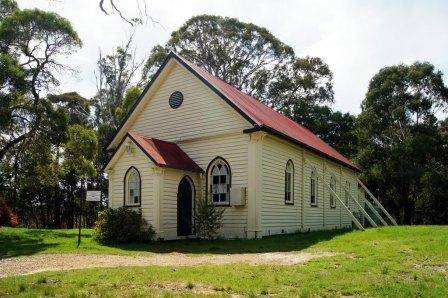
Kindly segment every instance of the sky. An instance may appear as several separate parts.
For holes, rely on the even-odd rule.
[[[79,71],[76,76],[61,74],[61,85],[51,93],[75,91],[88,99],[96,93],[95,68],[100,49],[103,54],[110,53],[114,47],[123,44],[133,32],[135,39],[135,46],[138,59],[145,59],[154,45],[163,44],[169,39],[171,32],[177,29],[191,17],[200,14],[211,14],[231,17],[235,17],[244,22],[250,22],[266,28],[283,42],[293,47],[297,56],[316,56],[322,58],[332,70],[335,95],[334,110],[356,114],[360,113],[360,106],[368,87],[369,80],[383,67],[402,63],[409,64],[415,61],[428,61],[445,74],[444,79],[448,84],[448,1],[413,1],[409,0],[382,1],[372,0],[340,1],[330,0],[326,1],[248,0],[158,0],[115,0],[125,15],[132,18],[139,15],[146,2],[148,14],[156,21],[147,23],[134,29],[116,14],[107,16],[98,7],[99,0],[18,0],[20,8],[30,8],[35,7],[56,12],[70,21],[83,42],[83,47],[71,56],[61,60]]]

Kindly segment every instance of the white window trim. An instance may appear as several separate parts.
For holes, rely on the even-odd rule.
[[[125,194],[125,202],[124,206],[131,207],[137,207],[141,205],[141,177],[139,172],[134,166],[127,171],[125,179],[125,186],[124,184],[125,190],[124,188]],[[138,203],[136,203],[132,200],[131,202],[130,193],[130,182],[129,180],[132,174],[136,173],[138,180],[138,193],[139,191],[138,198]]]
[[[330,187],[336,194],[336,180],[334,176],[332,175],[331,174],[330,181]],[[336,208],[336,199],[334,194],[330,191],[330,207],[332,208]]]
[[[345,183],[345,189],[344,193],[345,197],[345,203],[349,210],[350,208],[350,198],[351,186],[350,181],[346,180]]]
[[[315,169],[311,171],[310,180],[310,205],[313,207],[317,207],[318,205],[318,178],[315,172],[316,171]],[[312,200],[313,189],[312,180],[314,180],[314,203]]]
[[[285,204],[292,205],[294,204],[294,165],[292,161],[293,160],[288,160],[286,164],[285,171],[284,200]],[[290,194],[288,200],[286,194],[287,192]],[[287,182],[287,177],[289,177],[289,185]]]
[[[224,159],[220,158],[215,158],[209,166],[209,171],[207,174],[208,184],[207,186],[209,191],[210,201],[211,204],[217,206],[230,206],[230,198],[231,176],[231,170],[229,165]],[[218,192],[219,195],[226,194],[226,201],[214,201],[213,194],[214,196],[213,177],[214,177],[213,173],[215,169],[219,164],[223,167],[217,171],[222,171],[222,169],[225,169],[226,182],[217,184],[215,185],[221,185],[221,191],[223,186],[225,188],[225,192]],[[219,177],[223,176],[221,172],[220,175],[214,175]]]

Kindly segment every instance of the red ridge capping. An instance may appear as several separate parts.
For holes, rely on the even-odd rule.
[[[153,138],[150,138],[134,132],[128,132],[127,134],[138,146],[157,166],[162,167],[166,167],[197,172],[203,172],[202,168],[193,161],[177,144]]]
[[[304,146],[311,150],[321,154],[356,171],[361,169],[344,156],[306,128],[262,103],[253,97],[241,91],[209,73],[203,69],[180,56],[172,52],[171,54],[176,58],[185,66],[211,85],[229,100],[231,105],[235,107],[238,111],[246,116],[253,122],[254,128],[245,131],[248,132],[258,130],[264,130],[270,132],[288,140]]]

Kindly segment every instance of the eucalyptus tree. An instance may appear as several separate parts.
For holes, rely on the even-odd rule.
[[[295,58],[291,63],[283,65],[270,84],[268,96],[270,105],[276,109],[291,117],[300,112],[298,105],[304,105],[311,106],[319,104],[324,104],[333,103],[334,99],[334,94],[332,81],[333,75],[329,67],[321,58],[315,57]]]
[[[371,80],[366,96],[362,103],[362,112],[358,118],[359,151],[358,160],[363,169],[365,178],[373,188],[383,195],[383,201],[394,211],[397,218],[403,223],[407,224],[420,221],[415,216],[415,204],[417,199],[422,197],[422,189],[436,170],[442,173],[446,170],[447,143],[441,132],[440,124],[436,116],[438,112],[446,111],[448,104],[448,89],[443,80],[443,74],[427,62],[416,62],[411,65],[399,65],[382,68]]]
[[[70,208],[65,208],[66,210],[70,210],[71,214],[66,215],[68,227],[73,227],[74,221],[74,209],[80,211],[79,206],[81,201],[85,199],[85,193],[88,179],[93,179],[97,177],[97,173],[95,165],[98,149],[98,140],[96,132],[92,129],[87,128],[78,124],[69,126],[68,131],[68,136],[67,141],[64,145],[64,158],[62,164],[62,170],[65,175],[64,180],[68,188],[68,199],[65,203]]]
[[[0,0],[0,109],[0,190],[7,200],[17,209],[25,224],[56,227],[61,227],[61,214],[65,213],[69,214],[70,210],[63,210],[63,204],[66,197],[66,191],[60,182],[63,177],[61,151],[68,139],[68,126],[81,119],[74,111],[83,104],[76,104],[76,96],[67,94],[59,96],[47,94],[59,85],[58,73],[74,71],[63,62],[68,57],[82,45],[77,33],[66,19],[56,14],[36,9],[20,9],[13,0]]]
[[[333,84],[333,75],[328,65],[321,59],[317,57],[296,57],[292,48],[281,41],[265,28],[249,23],[242,22],[236,19],[210,15],[199,15],[190,19],[176,31],[172,32],[171,37],[165,45],[156,45],[152,50],[143,70],[143,83],[148,82],[163,62],[169,51],[174,51],[228,83],[249,94],[300,123],[311,128],[322,137],[333,145],[338,143],[332,143],[333,137],[329,137],[328,129],[320,131],[321,125],[316,125],[316,119],[324,118],[324,115],[314,115],[309,112],[333,111],[324,105],[332,104],[334,99]],[[335,115],[334,120],[344,119]]]
[[[356,156],[358,145],[358,138],[356,134],[356,116],[338,111],[333,111],[328,105],[310,104],[304,102],[300,102],[294,106],[294,110],[292,114],[292,119],[297,122],[300,123],[309,129],[345,156],[352,158]]]
[[[122,107],[126,91],[135,84],[136,74],[143,64],[144,60],[138,60],[135,54],[135,50],[132,45],[133,37],[131,36],[125,44],[114,49],[113,53],[103,56],[101,52],[97,63],[96,78],[97,76],[97,92],[93,99],[95,115],[95,125],[98,126],[106,124],[110,125],[115,129],[119,126],[122,115],[122,111],[116,111]]]
[[[152,77],[163,61],[169,51],[174,51],[221,79],[245,92],[263,100],[267,92],[266,86],[275,75],[281,66],[294,59],[294,52],[292,48],[282,42],[265,28],[249,23],[245,23],[233,18],[208,15],[200,15],[191,18],[182,26],[171,34],[171,38],[164,46],[158,45],[153,48],[144,68],[143,73],[143,81],[147,82]]]
[[[140,88],[137,84],[137,73],[145,61],[136,59],[136,51],[133,47],[133,37],[131,36],[124,45],[116,47],[112,53],[106,55],[100,54],[97,64],[97,69],[95,73],[97,78],[97,92],[91,101],[94,114],[93,123],[98,135],[98,152],[95,164],[97,175],[95,182],[97,188],[101,190],[106,198],[108,190],[107,179],[103,174],[102,170],[109,158],[107,147],[115,131],[141,92]]]
[[[56,14],[35,9],[29,9],[21,10],[17,8],[8,11],[2,18],[0,24],[0,48],[2,55],[2,79],[1,94],[9,94],[8,100],[2,100],[1,109],[0,160],[2,160],[7,151],[21,144],[29,138],[38,133],[44,128],[43,123],[48,106],[45,97],[41,95],[60,84],[56,74],[70,69],[60,59],[68,56],[81,46],[81,41],[68,20]],[[12,82],[18,79],[22,82],[20,90],[13,88]]]

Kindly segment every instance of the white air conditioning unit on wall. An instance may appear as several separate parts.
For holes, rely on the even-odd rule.
[[[245,206],[246,204],[246,187],[242,187],[238,186],[236,187],[231,187],[230,192],[230,205],[233,206]]]

